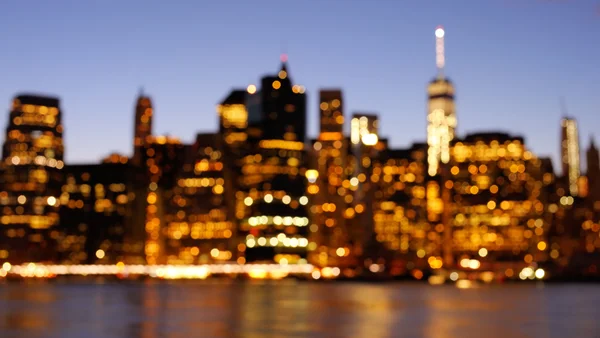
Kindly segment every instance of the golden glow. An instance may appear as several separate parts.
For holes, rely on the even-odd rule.
[[[266,149],[274,149],[297,150],[303,150],[304,148],[304,143],[300,142],[293,141],[275,140],[261,140],[259,144],[261,148]]]
[[[567,176],[569,184],[569,191],[572,196],[578,196],[579,190],[580,164],[580,159],[579,138],[577,125],[575,120],[566,118],[562,120],[563,135],[562,146],[562,151],[563,171],[566,170],[563,175]]]
[[[219,105],[217,109],[219,116],[221,116],[222,120],[221,122],[225,128],[233,127],[240,128],[246,128],[248,119],[248,115],[245,104],[231,104],[229,105]]]
[[[96,257],[99,259],[103,259],[105,257],[105,253],[104,250],[100,249],[96,251]]]
[[[362,139],[361,137],[363,144],[364,144],[368,146],[372,146],[378,143],[378,137],[376,134],[370,133],[368,134],[366,134],[362,135]]]
[[[318,177],[319,177],[319,173],[317,170],[311,169],[306,171],[306,177],[310,184],[311,183],[315,183]]]
[[[278,89],[281,87],[281,82],[276,80],[277,81],[273,81],[272,85],[273,89],[277,90]]]
[[[342,140],[343,138],[343,134],[340,132],[323,132],[319,134],[319,140],[322,141],[331,141]]]
[[[249,94],[253,94],[256,93],[257,89],[255,85],[251,84],[247,86],[247,91]]]

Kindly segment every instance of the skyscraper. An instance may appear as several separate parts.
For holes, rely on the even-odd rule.
[[[579,192],[578,182],[580,175],[580,161],[579,138],[577,124],[575,119],[566,117],[561,120],[561,150],[562,172],[563,176],[568,184],[568,189],[571,196],[578,196]]]
[[[380,151],[385,149],[386,145],[384,141],[379,138],[379,117],[375,114],[354,113],[351,120],[351,128],[350,139],[351,145],[348,158],[349,172],[351,176],[347,186],[352,197],[352,205],[356,214],[350,221],[349,230],[355,245],[354,253],[357,257],[364,258],[368,255],[373,253],[377,243],[374,236],[374,227],[373,206],[376,200],[376,182],[373,168],[380,165]]]
[[[57,98],[32,95],[19,95],[13,100],[8,123],[5,142],[3,146],[2,161],[4,172],[2,176],[0,199],[3,206],[1,221],[2,227],[0,234],[0,253],[12,262],[49,260],[55,258],[55,240],[59,234],[56,227],[59,223],[58,207],[63,177],[63,155],[64,149],[62,136],[63,132],[59,102]]]
[[[316,140],[312,141],[312,148],[309,152],[311,162],[309,166],[311,169],[308,174],[310,184],[307,189],[309,195],[315,196],[311,199],[312,221],[314,225],[311,230],[311,240],[317,244],[318,249],[311,252],[310,259],[311,263],[321,266],[343,266],[348,260],[349,249],[346,250],[348,242],[348,232],[345,226],[346,220],[350,217],[346,207],[349,203],[351,197],[343,186],[344,182],[348,185],[347,161],[348,149],[348,141],[343,134],[343,126],[344,120],[342,91],[336,89],[320,90],[319,106],[320,132]]]
[[[248,112],[246,108],[246,97],[252,93],[256,91],[255,85],[251,85],[245,90],[232,90],[227,96],[217,107],[217,111],[219,118],[219,137],[218,148],[223,153],[220,160],[224,163],[223,176],[225,185],[224,190],[224,195],[228,220],[235,222],[237,228],[236,205],[236,192],[240,190],[240,180],[242,177],[242,162],[243,157],[247,152],[249,147],[247,142],[248,138],[247,128],[248,124]]]
[[[231,248],[236,248],[237,243],[233,243],[232,239],[236,230],[227,212],[227,199],[224,194],[226,186],[225,184],[223,154],[219,149],[220,135],[212,133],[197,134],[195,143],[186,148],[187,152],[183,165],[179,170],[168,205],[166,218],[167,237],[166,246],[168,264],[186,263],[187,264],[229,260],[234,256]]]
[[[141,90],[136,101],[134,127],[134,139],[133,162],[134,165],[140,165],[140,162],[143,156],[144,146],[148,142],[148,137],[152,135],[152,127],[153,111],[151,98],[145,95]]]
[[[600,158],[599,151],[595,144],[593,137],[592,137],[590,142],[590,146],[587,151],[586,155],[587,161],[587,169],[588,185],[589,197],[595,202],[600,200]]]
[[[302,86],[292,84],[286,64],[287,58],[283,56],[281,68],[276,76],[265,76],[261,82],[261,89],[252,88],[247,99],[248,118],[248,142],[251,149],[242,161],[242,188],[237,195],[236,215],[239,221],[240,234],[245,237],[244,246],[240,246],[240,253],[245,255],[247,261],[266,260],[293,263],[305,258],[308,245],[307,232],[309,222],[306,207],[309,199],[305,196],[306,186],[306,156],[304,143],[306,130],[306,97]]]
[[[449,149],[451,140],[453,140],[457,123],[454,100],[454,88],[450,80],[445,77],[444,72],[445,59],[444,52],[444,39],[445,31],[441,26],[435,30],[436,40],[436,62],[438,70],[438,74],[436,78],[430,82],[428,89],[428,111],[427,142],[429,147],[428,152],[428,174],[433,177],[438,173],[440,162],[444,163],[448,163],[450,159]]]

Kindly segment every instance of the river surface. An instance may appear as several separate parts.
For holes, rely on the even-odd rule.
[[[339,283],[319,283],[288,281],[258,283],[218,281],[197,282],[92,282],[10,283],[0,284],[0,337],[121,338],[260,337],[358,337],[362,338],[389,337],[460,338],[480,337],[495,338],[548,337],[600,338],[600,285],[555,284],[495,285],[460,290],[453,286],[433,286],[410,283],[383,284]]]

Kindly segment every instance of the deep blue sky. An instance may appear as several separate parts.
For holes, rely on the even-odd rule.
[[[456,85],[459,134],[485,130],[503,130],[522,135],[536,154],[552,156],[558,168],[560,97],[565,96],[569,113],[579,119],[582,150],[588,146],[591,132],[600,134],[600,9],[599,1],[475,0],[433,1],[368,0],[239,1],[18,0],[0,4],[0,125],[6,125],[9,101],[18,92],[36,92],[58,95],[62,100],[66,137],[66,157],[68,162],[94,162],[110,152],[131,153],[134,100],[141,85],[152,96],[155,107],[155,133],[178,136],[187,142],[192,141],[196,132],[215,130],[217,125],[215,106],[233,87],[245,87],[265,74],[278,70],[280,53],[287,50],[292,81],[307,86],[309,102],[309,135],[317,134],[317,89],[324,87],[340,87],[344,90],[346,114],[358,111],[379,112],[382,122],[382,133],[396,147],[408,147],[412,142],[425,140],[426,120],[426,83],[435,75],[434,28],[441,23],[446,29],[446,72]]]

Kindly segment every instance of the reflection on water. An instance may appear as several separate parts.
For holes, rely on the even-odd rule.
[[[422,284],[305,283],[290,281],[251,283],[213,281],[195,282],[171,282],[150,281],[125,283],[60,282],[17,284],[0,284],[0,338],[25,337],[89,337],[157,338],[220,337],[268,338],[273,337],[411,337],[439,338],[502,337],[600,337],[600,285],[547,285],[542,287],[531,285],[486,286],[474,289],[460,289],[450,286],[433,287]]]

